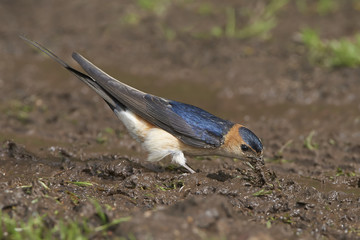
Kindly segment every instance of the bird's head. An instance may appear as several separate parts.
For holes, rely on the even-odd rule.
[[[225,141],[222,148],[224,152],[224,155],[245,160],[249,160],[258,162],[264,164],[263,157],[263,146],[261,141],[252,131],[245,127],[239,124],[235,124],[228,132],[225,137]]]

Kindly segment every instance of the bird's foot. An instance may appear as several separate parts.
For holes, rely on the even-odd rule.
[[[195,173],[197,172],[193,170],[188,164],[185,163],[181,166],[183,167],[191,173],[193,173],[191,174]]]

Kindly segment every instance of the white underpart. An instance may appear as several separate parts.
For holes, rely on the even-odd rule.
[[[131,135],[139,142],[140,142],[145,149],[149,154],[147,160],[153,162],[159,161],[160,160],[167,156],[172,155],[172,160],[173,162],[185,167],[188,169],[188,167],[186,164],[186,159],[183,153],[180,149],[180,141],[175,137],[164,130],[156,127],[150,128],[148,124],[133,113],[129,110],[115,109],[114,112],[117,116],[124,124]]]
[[[159,128],[153,128],[148,131],[143,144],[144,148],[149,152],[148,161],[158,161],[167,156],[172,154],[172,161],[183,166],[186,162],[186,160],[183,153],[180,149],[179,140],[172,135],[165,131]]]
[[[133,138],[138,141],[141,142],[143,141],[143,133],[147,131],[148,127],[146,123],[144,121],[140,121],[138,117],[135,114],[128,110],[116,109],[114,109],[114,112],[117,116],[123,123]]]

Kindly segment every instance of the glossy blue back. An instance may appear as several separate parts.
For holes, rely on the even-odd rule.
[[[201,140],[207,143],[212,144],[219,145],[223,140],[223,138],[230,129],[234,124],[230,121],[219,118],[204,110],[199,108],[192,105],[182,103],[174,101],[169,101],[169,103],[172,107],[172,111],[181,117],[194,131],[198,136],[201,136]]]

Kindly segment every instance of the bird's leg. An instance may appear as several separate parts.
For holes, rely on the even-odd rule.
[[[190,172],[191,173],[197,173],[187,164],[186,163],[186,159],[183,153],[184,152],[178,151],[177,151],[172,154],[172,161],[180,165]]]
[[[196,173],[189,165],[185,163],[185,164],[181,166],[183,167],[189,171],[191,173]]]

